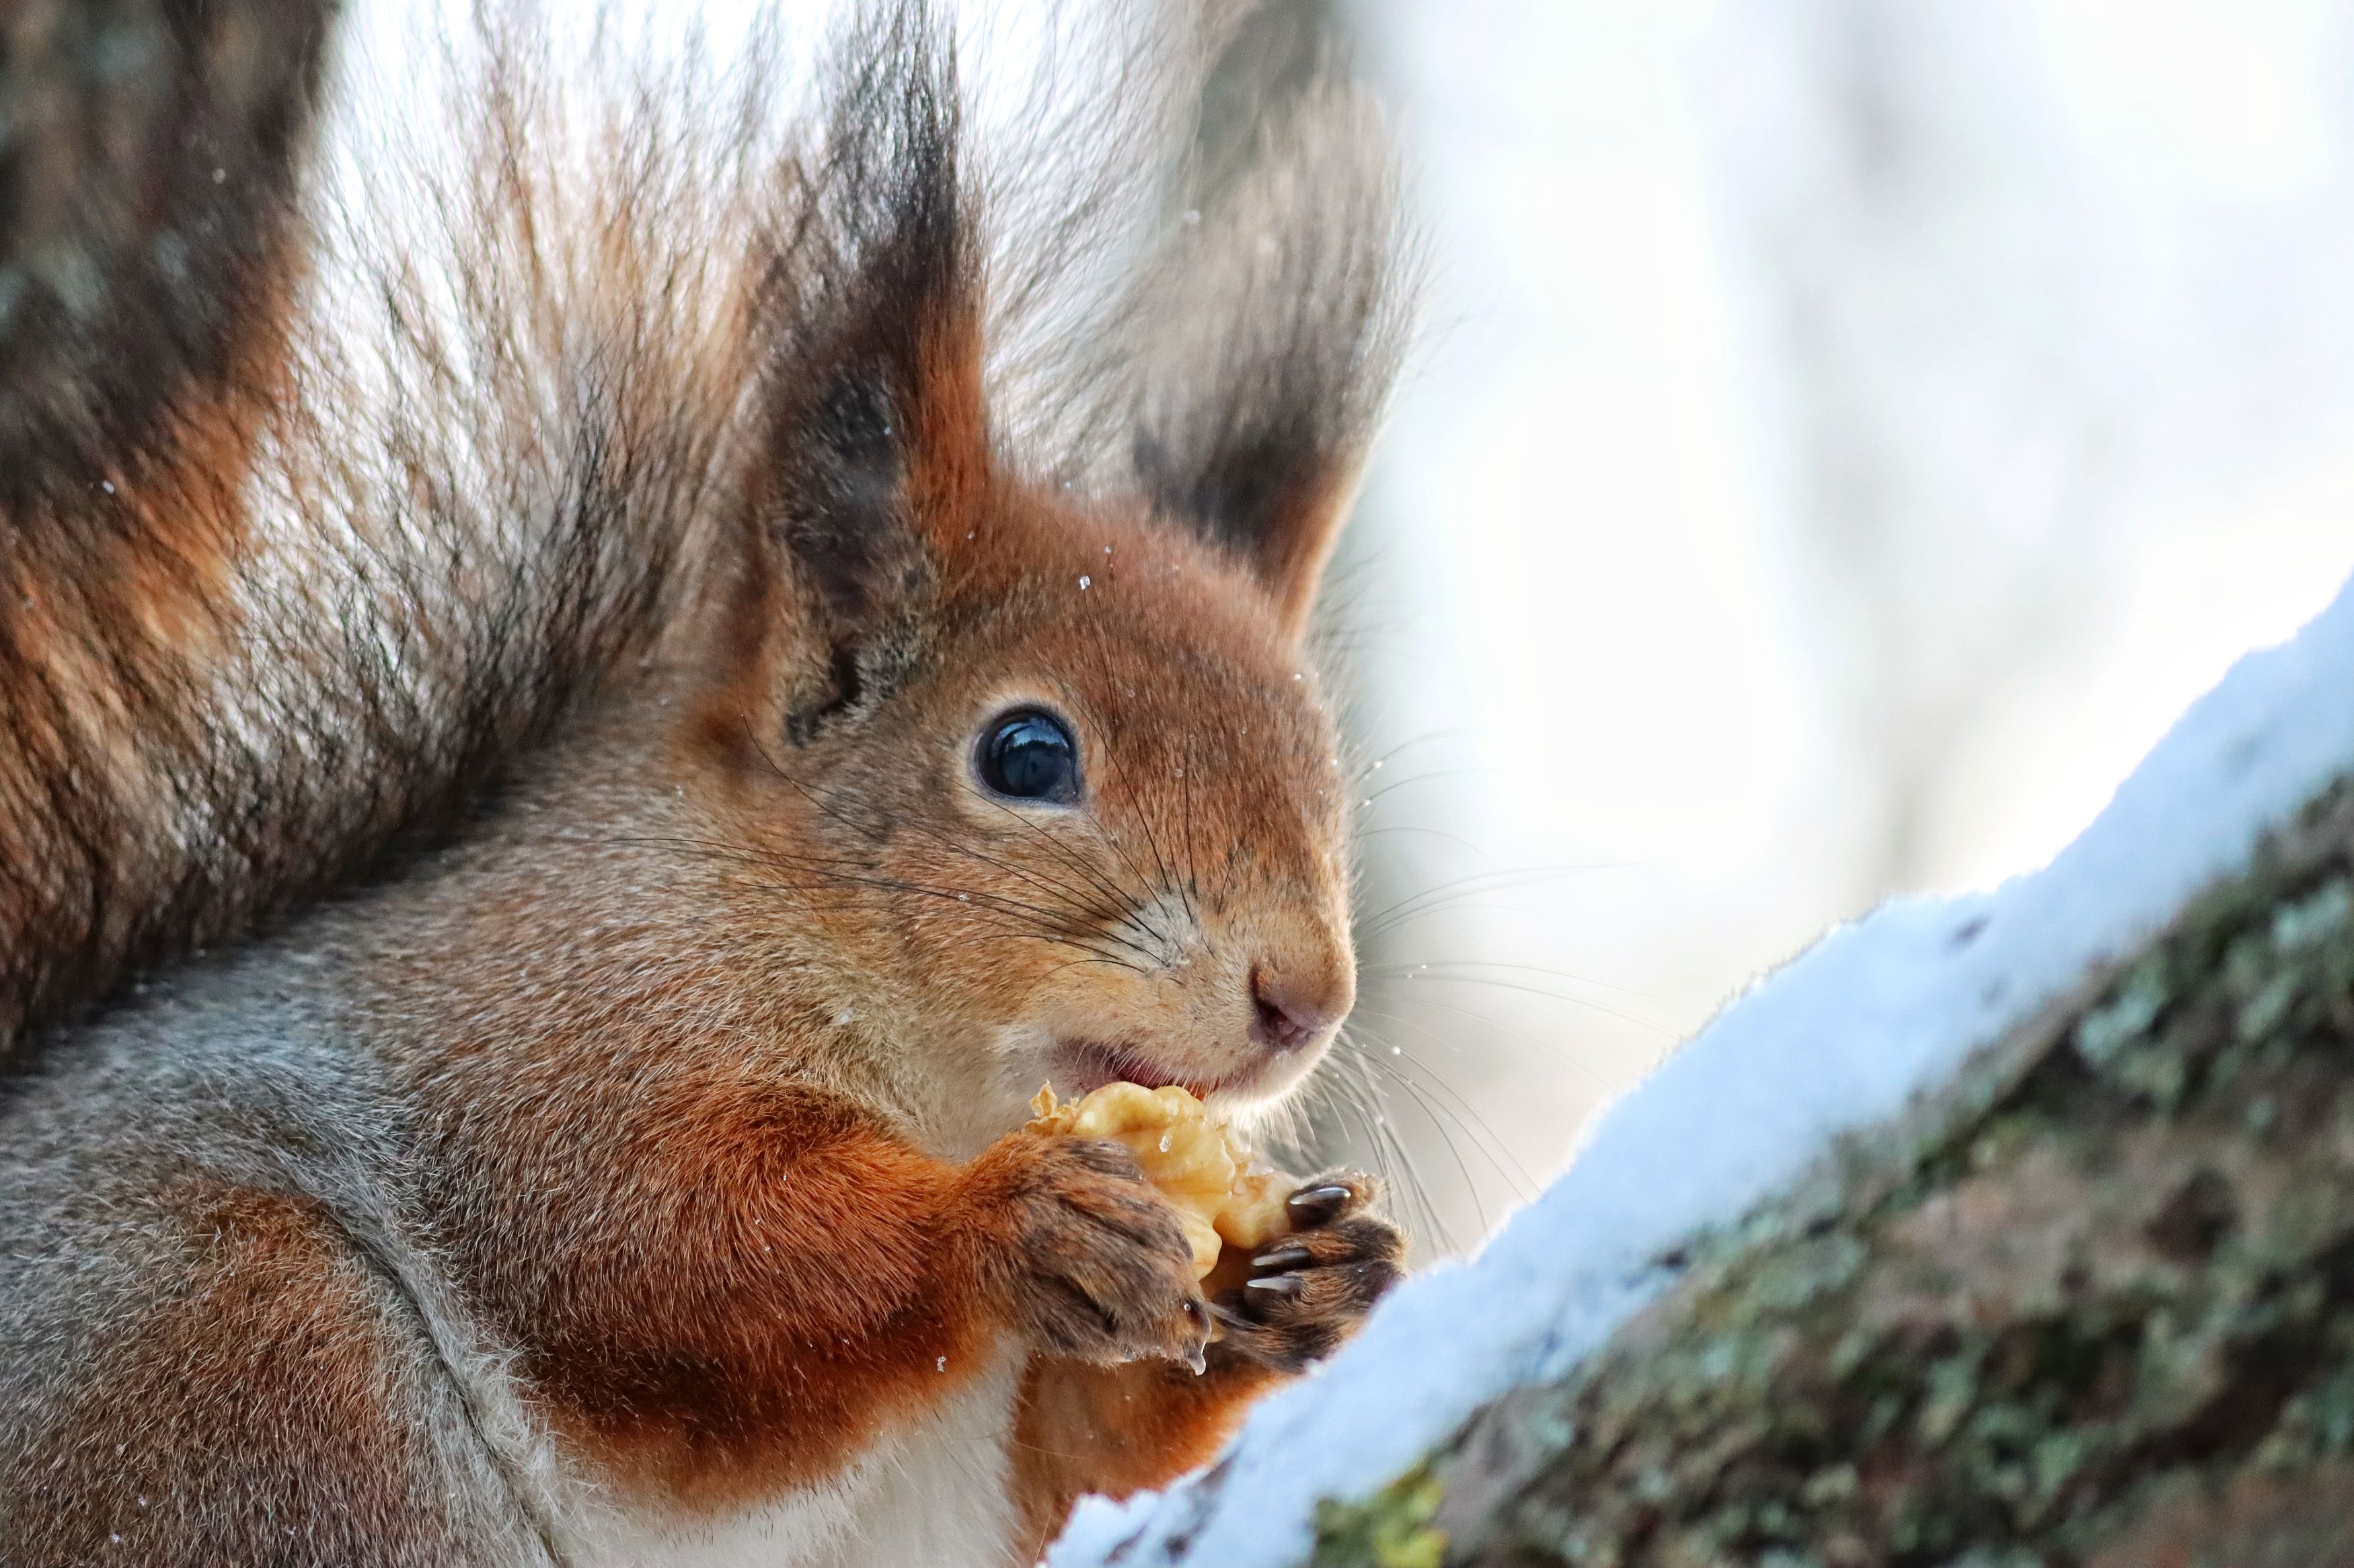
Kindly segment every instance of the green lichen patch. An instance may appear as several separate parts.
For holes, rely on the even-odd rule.
[[[1377,1568],[1442,1568],[1447,1547],[1447,1537],[1430,1525],[1444,1496],[1443,1486],[1427,1467],[1408,1472],[1364,1503],[1351,1505],[1327,1500],[1319,1505],[1316,1521],[1319,1538],[1344,1561]]]
[[[2311,1544],[2344,1531],[2312,1498],[2354,1499],[2354,800],[2343,789],[2317,804],[2241,878],[2208,895],[2073,1012],[1954,1092],[1932,1136],[1886,1139],[1877,1160],[1844,1165],[1835,1203],[1782,1204],[1702,1248],[1683,1284],[1564,1383],[1500,1400],[1374,1505],[1322,1514],[1318,1563],[1393,1564],[1398,1541],[1444,1542],[1444,1563],[1671,1568],[1747,1563],[1785,1568],[2124,1567],[2137,1542],[2166,1541],[2165,1563],[2187,1568],[2267,1561],[2266,1509],[2285,1540]]]

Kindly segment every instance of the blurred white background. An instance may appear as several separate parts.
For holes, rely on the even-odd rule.
[[[1364,998],[1352,1033],[1430,1206],[1421,1224],[1439,1250],[1459,1250],[1565,1160],[1585,1118],[1757,974],[1888,895],[1985,885],[2040,863],[2085,823],[2173,716],[2248,648],[2281,639],[2325,604],[2354,566],[2354,4],[2334,0],[1337,0],[1322,8],[1394,97],[1416,167],[1437,283],[1429,333],[1368,492],[1339,585],[1368,758]]]

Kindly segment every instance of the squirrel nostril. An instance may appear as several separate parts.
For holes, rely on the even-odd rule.
[[[1331,1020],[1325,1003],[1310,990],[1255,966],[1251,977],[1251,989],[1256,1015],[1252,1033],[1260,1043],[1281,1049],[1296,1049],[1316,1039]]]
[[[1288,1047],[1297,1044],[1300,1026],[1280,1007],[1267,1001],[1262,994],[1255,994],[1256,1023],[1255,1033],[1264,1043]]]

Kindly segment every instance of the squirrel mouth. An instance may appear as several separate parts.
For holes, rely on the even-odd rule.
[[[1247,1070],[1215,1075],[1191,1075],[1161,1066],[1143,1053],[1129,1047],[1097,1041],[1064,1041],[1055,1054],[1071,1076],[1070,1095],[1075,1097],[1113,1082],[1130,1082],[1151,1089],[1177,1085],[1202,1100],[1252,1075]]]

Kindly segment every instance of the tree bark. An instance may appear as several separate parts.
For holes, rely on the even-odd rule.
[[[1749,1563],[1777,1568],[2302,1568],[2354,1562],[2354,787],[2339,786],[2266,844],[2246,873],[2196,902],[2146,951],[1984,1054],[1934,1105],[1840,1155],[1818,1182],[1702,1245],[1681,1284],[1565,1380],[1500,1398],[1369,1504],[1321,1508],[1316,1563],[1430,1568],[1449,1564],[1673,1568]]]

